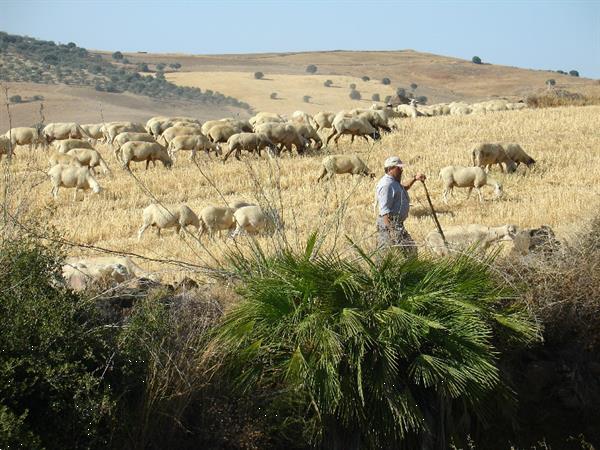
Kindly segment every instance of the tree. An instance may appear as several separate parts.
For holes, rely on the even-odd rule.
[[[555,86],[556,82],[555,79],[550,79],[546,80],[545,84],[550,87],[553,86]]]
[[[570,70],[569,73],[570,76],[579,77],[579,72],[576,70]]]
[[[261,72],[259,71],[254,73],[254,78],[258,80],[262,79],[264,76],[265,75]]]
[[[355,83],[351,83],[349,86],[350,89],[352,90],[356,89],[356,85]]]
[[[400,97],[406,97],[406,90],[404,88],[398,87],[396,90],[396,95]]]
[[[472,59],[472,62],[476,64],[482,64],[482,61],[480,57],[476,56],[475,55]]]
[[[112,54],[112,58],[118,61],[118,60],[122,60],[124,57],[124,55],[119,51],[117,51]]]
[[[277,94],[276,92],[272,92],[270,95],[270,98],[274,100],[277,99]]]
[[[209,348],[216,349],[215,360],[222,364],[221,378],[233,377],[236,386],[248,392],[272,392],[274,403],[297,413],[293,421],[312,431],[313,445],[320,448],[449,448],[441,444],[451,435],[466,434],[463,424],[495,412],[494,402],[507,402],[497,357],[512,343],[526,344],[536,340],[539,331],[522,306],[503,304],[511,293],[494,274],[489,259],[481,263],[465,254],[446,260],[404,258],[392,251],[372,259],[359,247],[351,259],[335,253],[319,254],[314,233],[301,253],[285,250],[270,257],[261,251],[259,260],[236,257],[233,262],[243,300],[227,312]],[[427,435],[434,436],[437,442],[423,445]]]
[[[381,82],[383,83],[381,84],[387,85],[391,84],[391,80],[389,78],[385,77],[386,78],[383,78]]]
[[[333,85],[333,81],[328,79],[328,80],[325,81],[324,84],[325,87],[331,87]]]
[[[19,95],[14,95],[9,98],[10,103],[21,103],[22,101],[22,97]]]
[[[422,95],[417,97],[417,100],[420,104],[425,105],[427,103],[428,99],[426,96]]]
[[[304,95],[303,98],[303,102],[308,103],[310,102],[310,100],[312,97],[308,95]]]
[[[361,99],[361,95],[359,91],[355,89],[352,89],[349,94],[349,97],[353,100],[359,100]]]
[[[366,76],[364,76],[360,79],[362,79],[362,81],[366,82],[370,81],[370,77]]]
[[[137,67],[140,72],[148,72],[150,71],[148,66],[147,63],[139,63],[138,62]]]
[[[168,64],[170,65],[168,66],[174,69],[177,70],[181,68],[181,64],[177,62],[175,63]]]
[[[377,93],[373,93],[371,99],[374,101],[379,102],[380,100],[380,95]]]
[[[419,86],[415,83],[411,83],[411,85],[410,86],[413,91],[417,89],[418,87]]]
[[[317,66],[313,64],[306,66],[306,72],[309,73],[313,74],[317,72]]]
[[[161,71],[161,72],[165,70],[166,64],[164,63],[159,63],[157,64],[156,65],[156,69],[157,71]]]

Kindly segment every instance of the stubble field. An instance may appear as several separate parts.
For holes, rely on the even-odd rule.
[[[71,189],[61,189],[58,201],[50,196],[50,183],[44,173],[48,168],[47,153],[18,147],[11,166],[3,159],[2,188],[22,224],[36,220],[48,227],[56,227],[69,241],[142,255],[149,258],[179,260],[206,267],[218,267],[229,249],[247,244],[249,238],[207,237],[198,240],[188,235],[177,237],[172,230],[165,230],[160,240],[150,228],[138,243],[137,232],[141,224],[141,210],[155,198],[166,204],[185,203],[198,213],[204,206],[240,199],[278,207],[285,223],[284,237],[294,246],[301,246],[314,230],[325,239],[323,248],[349,249],[346,235],[368,249],[374,248],[376,241],[374,226],[373,191],[377,180],[362,177],[338,176],[327,182],[316,183],[322,157],[335,153],[357,153],[380,178],[384,158],[397,154],[408,164],[405,177],[421,171],[429,177],[427,183],[443,227],[456,224],[479,223],[489,225],[512,223],[522,227],[551,225],[559,238],[566,238],[597,211],[600,200],[600,106],[500,112],[485,115],[433,117],[397,120],[399,131],[383,136],[381,141],[368,145],[362,140],[351,145],[347,137],[342,138],[338,149],[333,145],[304,157],[285,153],[277,160],[244,154],[241,163],[232,158],[225,163],[199,154],[197,167],[182,153],[171,171],[161,166],[144,171],[144,164],[132,164],[133,174],[126,173],[115,160],[111,148],[98,146],[112,170],[112,177],[101,174],[96,178],[106,190],[99,195],[86,194],[85,200],[73,202]],[[479,204],[476,194],[465,202],[465,192],[459,189],[447,208],[440,200],[442,189],[438,174],[440,168],[447,165],[470,165],[470,151],[474,144],[487,141],[518,142],[538,163],[531,171],[521,166],[515,174],[505,175],[494,169],[491,175],[504,185],[505,195],[501,200],[493,200],[493,188],[484,188],[485,203]],[[412,207],[406,226],[419,245],[435,225],[430,217],[423,187],[416,183],[410,192]],[[143,260],[136,260],[144,269],[161,271],[165,280],[175,280],[185,275],[181,268]],[[274,244],[270,237],[258,236],[257,241],[267,247]],[[72,248],[72,255],[85,254],[85,249]]]

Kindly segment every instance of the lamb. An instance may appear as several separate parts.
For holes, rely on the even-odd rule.
[[[79,167],[67,166],[59,164],[51,168],[48,172],[52,185],[51,193],[54,197],[54,199],[58,199],[58,192],[60,187],[71,188],[75,188],[74,198],[74,202],[77,197],[77,193],[79,189],[86,190],[91,188],[94,193],[99,193],[102,189],[93,176],[88,167]]]
[[[241,150],[245,150],[249,152],[256,152],[260,157],[261,153],[261,149],[268,148],[275,154],[276,150],[275,144],[264,134],[260,134],[243,132],[232,135],[227,142],[228,150],[223,159],[225,162],[233,151],[234,155],[238,161],[241,154]]]
[[[137,141],[131,141],[124,144],[121,148],[121,152],[123,167],[130,172],[130,162],[133,161],[139,162],[146,161],[146,171],[148,168],[149,162],[152,161],[160,160],[166,168],[172,168],[172,161],[168,154],[167,149],[163,146],[157,143],[153,143]]]
[[[322,148],[323,143],[320,137],[314,128],[310,125],[305,123],[300,123],[296,122],[292,124],[299,134],[310,143],[314,142],[315,146],[315,150]]]
[[[407,117],[416,118],[423,115],[420,111],[418,111],[416,106],[418,102],[414,99],[411,99],[411,101],[408,105],[404,104],[398,105],[395,110],[401,117]]]
[[[205,231],[209,231],[209,235],[213,235],[215,231],[218,231],[220,236],[222,230],[228,230],[234,228],[235,224],[234,217],[234,208],[219,206],[214,206],[210,205],[202,209],[199,215],[200,217],[200,223],[199,236],[201,237]]]
[[[284,148],[291,153],[292,151],[292,146],[296,146],[296,150],[299,155],[303,154],[308,143],[291,124],[277,123],[265,123],[254,128],[257,134],[263,134],[275,144]]]
[[[488,177],[485,171],[480,167],[447,166],[441,169],[439,173],[444,188],[443,195],[443,200],[447,205],[448,201],[448,194],[453,192],[453,187],[467,187],[468,191],[467,200],[470,196],[472,189],[476,189],[481,203],[483,199],[480,188],[486,185],[494,186],[497,199],[502,196],[502,185],[498,182]]]
[[[514,161],[517,167],[522,163],[529,167],[535,164],[535,160],[532,158],[523,150],[519,144],[513,143],[505,144],[502,145],[507,156],[513,161]]]
[[[142,214],[143,220],[143,224],[138,233],[138,241],[141,240],[141,236],[148,227],[152,226],[156,227],[158,237],[161,237],[161,230],[167,228],[175,227],[176,233],[180,233],[180,231],[190,225],[195,227],[197,231],[201,230],[199,218],[186,204],[166,208],[160,205],[153,203],[148,206],[144,209]]]
[[[229,205],[230,208],[234,211],[243,207],[248,206],[256,206],[255,204],[247,202],[248,201],[242,200],[233,200]]]
[[[441,235],[437,230],[429,233],[426,237],[426,242],[433,252],[440,256],[447,256],[451,250],[466,248],[470,246],[477,246],[478,249],[484,250],[488,248],[493,244],[502,241],[512,241],[518,230],[516,226],[511,224],[496,227],[492,227],[476,224],[453,226],[444,229],[444,235],[448,245],[446,246]]]
[[[224,122],[222,123],[211,127],[207,135],[211,142],[216,143],[226,143],[231,136],[242,131],[228,123]]]
[[[68,123],[51,123],[45,126],[42,131],[42,135],[47,143],[50,143],[55,140],[61,140],[71,138],[77,139],[90,138],[87,134],[77,123],[72,122]]]
[[[236,225],[236,228],[232,234],[233,239],[243,232],[252,233],[265,232],[272,231],[276,229],[281,229],[282,223],[276,211],[272,210],[265,211],[260,206],[245,206],[238,209],[234,213],[234,217]]]
[[[46,142],[43,136],[39,133],[37,129],[32,127],[17,127],[11,129],[4,134],[11,142],[14,153],[15,145],[29,145],[30,149],[31,150],[39,145],[45,146]]]
[[[322,162],[322,169],[317,181],[318,182],[323,178],[330,179],[335,174],[347,174],[367,176],[374,178],[375,174],[371,172],[364,162],[356,155],[331,155],[324,158]]]
[[[89,142],[81,139],[64,139],[66,140],[56,141],[54,145],[56,149],[59,153],[66,153],[70,150],[76,148],[83,148],[94,149]]]
[[[511,252],[512,255],[519,255],[524,256],[530,253],[539,253],[547,255],[551,254],[559,249],[561,244],[556,238],[553,229],[547,225],[543,225],[539,228],[527,228],[520,231],[515,236],[513,241],[514,247]]]
[[[191,151],[190,160],[195,159],[197,151],[204,150],[207,155],[210,155],[210,150],[213,150],[217,156],[222,154],[221,147],[217,144],[210,142],[208,138],[202,135],[190,135],[186,136],[177,136],[170,142],[168,150],[173,160],[177,151],[183,150],[187,150]]]
[[[340,137],[344,134],[350,134],[352,137],[351,142],[353,142],[356,135],[364,138],[368,142],[367,136],[370,136],[374,140],[380,139],[380,134],[366,119],[359,117],[346,117],[341,115],[337,115],[333,122],[333,133],[327,138],[326,145],[335,136],[334,142],[337,144]]]
[[[119,161],[121,160],[121,156],[120,151],[121,147],[127,142],[133,141],[150,142],[152,143],[156,141],[152,135],[147,133],[135,132],[122,132],[115,136],[112,143],[114,150],[115,158]]]
[[[318,112],[313,118],[315,125],[315,129],[318,131],[322,129],[328,128],[332,128],[332,124],[336,114],[332,112]]]
[[[103,158],[99,152],[93,149],[83,148],[76,148],[68,151],[67,154],[73,157],[83,166],[88,166],[93,174],[95,175],[94,167],[100,166],[103,169],[104,173],[111,173],[110,169]]]
[[[506,172],[511,173],[515,171],[517,166],[515,162],[507,155],[501,144],[493,143],[483,143],[475,146],[471,152],[473,164],[474,166],[485,167],[487,172],[494,164],[498,164],[503,172],[504,172],[503,162],[506,166]]]

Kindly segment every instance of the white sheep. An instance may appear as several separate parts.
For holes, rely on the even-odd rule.
[[[58,197],[58,192],[60,187],[71,188],[75,188],[74,201],[77,199],[77,193],[79,189],[86,190],[91,188],[94,193],[99,193],[102,189],[93,176],[88,167],[78,167],[61,165],[59,164],[51,168],[48,172],[52,185],[51,193],[56,200]]]
[[[212,149],[218,157],[222,153],[220,145],[212,142],[205,136],[201,135],[186,135],[182,136],[177,136],[169,143],[169,153],[174,161],[177,152],[181,150],[191,151],[190,160],[195,159],[197,151],[202,150],[209,156]]]
[[[110,169],[103,158],[99,152],[93,149],[83,148],[75,148],[68,151],[67,155],[73,156],[82,166],[88,166],[91,170],[92,174],[96,175],[94,168],[99,166],[103,169],[104,173],[111,173]]]
[[[373,127],[366,118],[358,117],[348,117],[338,114],[335,118],[332,125],[333,129],[332,133],[327,137],[326,144],[328,145],[331,139],[335,137],[334,142],[337,144],[340,137],[345,134],[349,134],[352,136],[351,141],[352,143],[356,135],[364,138],[368,142],[367,136],[371,137],[374,141],[380,139],[380,135],[376,128]]]
[[[6,132],[5,136],[10,139],[12,146],[14,152],[16,145],[29,145],[30,150],[39,145],[45,146],[47,143],[42,133],[41,135],[36,128],[28,127],[15,127]]]
[[[130,170],[130,162],[133,161],[139,162],[146,161],[146,171],[148,168],[149,162],[152,161],[160,160],[166,168],[172,168],[172,161],[168,154],[167,149],[158,143],[154,143],[137,141],[131,141],[124,144],[121,148],[121,154],[123,166],[126,170]]]
[[[234,217],[236,225],[236,228],[232,234],[233,239],[243,232],[250,233],[254,233],[274,231],[276,229],[281,229],[282,223],[276,211],[271,209],[265,210],[259,206],[254,205],[250,206],[245,206],[238,209],[234,212]]]
[[[371,172],[364,162],[356,155],[329,155],[322,160],[322,169],[317,181],[318,182],[325,177],[325,179],[330,179],[335,174],[347,174],[367,176],[374,178],[375,174]]]
[[[318,112],[313,118],[315,124],[314,128],[318,131],[322,129],[328,128],[332,128],[332,124],[336,114],[332,112]]]
[[[171,126],[164,131],[161,136],[157,141],[160,139],[164,142],[166,147],[176,136],[191,135],[198,135],[202,134],[201,131],[200,126],[183,126],[179,127],[175,126]]]
[[[300,135],[293,125],[284,123],[270,122],[254,127],[257,134],[263,134],[273,143],[287,150],[291,153],[294,145],[298,154],[302,155],[308,145],[308,141]]]
[[[441,256],[447,256],[450,250],[463,249],[475,245],[478,249],[485,250],[493,244],[500,241],[512,241],[518,230],[516,226],[511,224],[495,227],[489,227],[484,225],[474,224],[463,225],[447,227],[443,230],[447,245],[445,245],[442,237],[437,230],[429,233],[425,238],[426,242],[433,252]]]
[[[209,235],[212,235],[218,231],[220,236],[222,230],[229,230],[235,227],[234,212],[234,207],[215,206],[211,205],[202,209],[199,214],[200,222],[199,236],[202,236],[205,231],[208,231]]]
[[[528,155],[522,148],[519,144],[514,143],[502,144],[506,154],[517,166],[522,163],[529,167],[535,164],[535,160]]]
[[[87,141],[80,139],[66,139],[64,140],[59,140],[54,142],[54,146],[59,153],[66,153],[70,150],[76,148],[84,148],[93,149],[92,145]]]
[[[502,145],[497,143],[482,143],[475,146],[471,152],[472,160],[474,166],[485,167],[486,171],[489,171],[494,164],[498,164],[500,167],[502,172],[504,172],[504,168],[502,164],[505,164],[507,173],[511,173],[515,171],[517,167],[516,163],[507,155]]]
[[[240,160],[241,150],[245,150],[249,152],[256,152],[260,157],[262,149],[267,148],[274,154],[277,150],[275,145],[266,135],[262,134],[244,132],[231,135],[227,142],[228,150],[223,159],[225,161],[227,160],[231,153],[235,152],[234,155],[236,159]]]
[[[488,177],[485,171],[480,167],[447,166],[441,169],[439,173],[444,188],[443,195],[443,200],[447,205],[448,201],[448,194],[453,193],[453,187],[464,187],[468,188],[467,200],[474,188],[477,192],[481,203],[483,199],[480,188],[486,185],[495,186],[495,193],[498,198],[502,196],[502,186],[499,182]]]
[[[45,126],[42,131],[42,135],[47,143],[50,143],[55,140],[61,140],[71,138],[78,139],[89,138],[89,137],[79,124],[72,122],[68,123],[51,123]]]
[[[176,227],[176,233],[180,233],[180,231],[190,225],[195,227],[197,231],[201,230],[200,222],[198,217],[188,206],[184,204],[176,206],[167,206],[166,208],[158,204],[152,203],[144,209],[142,214],[143,224],[138,233],[138,240],[140,240],[142,235],[148,227],[152,226],[156,227],[158,237],[161,237],[161,229]]]

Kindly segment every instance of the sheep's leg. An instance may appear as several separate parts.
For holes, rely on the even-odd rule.
[[[446,204],[448,204],[448,194],[450,190],[448,189],[444,189],[442,197],[443,202]]]
[[[479,198],[480,203],[481,202],[483,202],[483,198],[480,188],[475,188]]]
[[[77,199],[77,196],[78,188],[76,187],[74,191],[74,195],[73,199],[74,203]]]
[[[362,138],[368,143],[369,143],[369,141],[366,135],[361,135]]]
[[[469,187],[467,193],[466,201],[467,200],[470,198],[471,193],[473,189],[473,187]]]
[[[142,236],[142,235],[145,231],[151,224],[149,223],[144,223],[144,224],[140,229],[138,232],[138,241],[140,241]]]
[[[51,193],[56,201],[57,197],[58,199],[58,194],[59,186],[54,186],[51,190]]]
[[[316,183],[320,182],[321,179],[327,174],[327,170],[323,167],[319,176],[316,181],[318,182]]]
[[[326,141],[326,145],[328,145],[331,139],[337,134],[337,130],[334,128],[330,136],[329,135]]]
[[[351,143],[353,143],[355,138],[355,134],[353,133],[352,132],[351,139]]]

